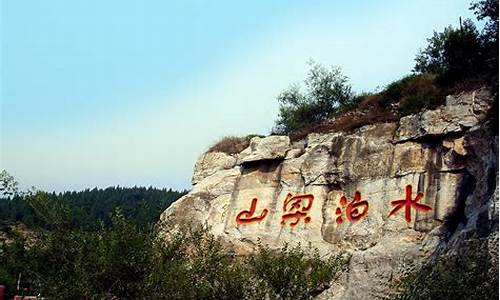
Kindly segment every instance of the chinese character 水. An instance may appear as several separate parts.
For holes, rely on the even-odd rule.
[[[400,200],[390,201],[393,208],[389,214],[388,217],[395,215],[400,209],[405,208],[405,219],[407,223],[411,223],[411,208],[413,208],[417,211],[427,212],[432,210],[432,208],[426,205],[417,203],[423,198],[424,194],[418,191],[414,201],[412,199],[412,186],[407,184],[406,189],[406,198]]]

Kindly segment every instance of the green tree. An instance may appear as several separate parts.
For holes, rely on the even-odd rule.
[[[438,75],[442,85],[449,86],[465,81],[480,81],[488,83],[493,88],[493,94],[498,94],[498,21],[499,7],[498,0],[483,0],[472,3],[470,9],[473,10],[478,20],[486,21],[483,31],[479,32],[473,22],[468,19],[460,23],[459,28],[448,27],[442,32],[434,32],[434,35],[428,39],[428,44],[416,57],[416,64],[414,70],[421,73],[433,73]]]
[[[29,205],[33,210],[39,225],[47,227],[52,229],[55,228],[61,229],[70,227],[72,222],[72,215],[70,207],[62,199],[50,197],[48,193],[39,191],[32,195],[26,196],[26,200]]]
[[[13,176],[9,174],[6,170],[2,170],[0,173],[0,197],[10,197],[15,195],[18,194],[18,183]]]
[[[107,228],[112,224],[111,215],[117,207],[121,208],[126,218],[132,221],[141,228],[149,227],[156,223],[161,213],[172,203],[188,191],[175,191],[171,189],[163,189],[139,187],[126,188],[118,187],[110,187],[105,189],[95,189],[76,192],[52,193],[37,191],[30,191],[16,194],[8,198],[0,198],[0,225],[22,222],[29,227],[36,225],[52,226],[56,223],[61,224],[61,220],[54,220],[53,212],[59,210],[58,216],[65,215],[66,223],[70,220],[71,226],[87,230],[99,230],[102,222]],[[47,213],[38,213],[34,210],[45,211]]]
[[[97,270],[94,284],[95,290],[105,295],[117,297],[119,299],[139,299],[142,292],[142,284],[151,267],[150,263],[151,259],[152,231],[148,230],[140,229],[125,217],[120,209],[116,209],[112,217],[112,227],[99,231],[96,255]]]
[[[416,58],[416,64],[414,70],[420,73],[429,73],[438,74],[444,84],[452,84],[457,81],[465,79],[478,78],[482,70],[483,64],[482,50],[478,32],[474,24],[471,20],[467,19],[460,26],[460,28],[447,27],[443,32],[434,32],[433,36],[429,38],[427,47],[420,52]]]
[[[483,50],[483,54],[485,58],[484,67],[484,73],[487,81],[490,85],[495,101],[495,111],[491,113],[498,121],[498,86],[499,78],[498,76],[499,64],[498,60],[499,56],[498,48],[499,49],[498,37],[499,23],[499,0],[482,0],[471,4],[471,8],[479,20],[483,20],[486,22],[483,30],[480,36]],[[499,122],[495,121],[493,122],[496,124]]]
[[[473,10],[478,20],[485,20],[486,22],[482,35],[484,41],[498,44],[499,16],[499,0],[483,0],[472,3],[470,9]]]
[[[328,69],[313,61],[309,61],[310,69],[307,77],[304,82],[306,87],[306,93],[302,92],[300,86],[296,84],[281,92],[278,98],[279,106],[279,114],[274,131],[277,133],[284,134],[292,132],[306,126],[324,121],[341,107],[348,104],[353,99],[353,94],[347,77],[343,75],[339,67],[334,67]]]

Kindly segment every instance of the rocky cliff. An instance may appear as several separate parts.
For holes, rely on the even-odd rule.
[[[201,155],[195,166],[191,192],[176,202],[161,215],[159,229],[165,233],[185,224],[199,223],[209,226],[212,232],[241,254],[252,252],[259,241],[275,248],[286,242],[316,247],[324,255],[347,252],[352,255],[342,281],[318,297],[328,299],[371,299],[385,294],[390,281],[412,264],[427,259],[441,248],[449,248],[468,238],[487,237],[498,240],[498,135],[488,128],[491,100],[487,91],[483,89],[448,97],[444,106],[402,118],[397,122],[375,124],[359,128],[353,132],[311,133],[303,140],[293,142],[286,136],[252,137],[249,147],[238,153],[208,152]]]

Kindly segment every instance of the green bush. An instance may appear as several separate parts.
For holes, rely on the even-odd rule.
[[[5,285],[6,287],[6,299],[13,298],[16,290],[16,283],[17,277],[23,269],[25,265],[29,262],[27,258],[27,251],[25,247],[26,243],[26,239],[21,236],[17,232],[13,232],[13,239],[10,241],[0,240],[0,284]]]
[[[177,233],[167,242],[158,238],[154,244],[154,254],[152,262],[152,268],[145,281],[144,299],[255,299],[252,292],[251,277],[246,266],[232,256],[213,235],[208,234],[206,229],[199,228],[194,230],[184,230]]]
[[[384,90],[380,92],[380,96],[379,100],[380,106],[385,108],[389,107],[393,103],[398,102],[401,98],[403,94],[403,91],[405,87],[410,80],[416,76],[414,75],[408,75],[399,80],[393,82],[387,85]]]
[[[230,252],[212,235],[204,229],[177,232],[167,243],[160,240],[155,243],[156,253],[154,259],[153,268],[147,278],[145,286],[145,290],[148,296],[164,299],[308,299],[326,289],[331,281],[336,279],[346,264],[346,259],[340,257],[335,257],[324,260],[320,258],[316,250],[311,250],[312,254],[307,253],[299,247],[290,248],[286,246],[279,250],[272,250],[264,246],[260,245],[257,253],[248,257],[237,257]]]
[[[413,74],[405,77],[388,85],[384,90],[380,92],[378,100],[381,107],[387,108],[394,103],[399,103],[399,115],[403,116],[417,112],[423,109],[432,109],[439,105],[444,104],[445,100],[444,91],[440,88],[436,82],[436,76],[431,74]]]
[[[407,81],[401,92],[401,97],[399,103],[399,114],[403,116],[418,112],[424,109],[432,109],[440,105],[445,103],[445,96],[443,90],[436,85],[435,80],[435,76],[430,74],[414,75]]]
[[[286,134],[297,130],[306,126],[324,121],[333,113],[337,111],[342,107],[349,104],[352,99],[351,87],[346,76],[343,75],[339,67],[333,67],[329,70],[318,64],[311,61],[309,63],[311,67],[307,77],[304,82],[307,90],[306,93],[302,93],[299,85],[293,85],[281,92],[278,98],[279,106],[279,114],[274,131],[275,133]]]
[[[338,258],[322,260],[316,252],[310,255],[299,248],[284,248],[277,252],[261,246],[259,252],[249,257],[238,257],[221,244],[219,240],[202,228],[181,231],[167,240],[158,237],[150,230],[141,230],[125,219],[121,211],[114,213],[112,227],[94,231],[70,230],[66,228],[49,231],[38,229],[32,239],[18,234],[10,237],[11,242],[0,242],[0,279],[8,288],[8,298],[13,296],[15,279],[22,273],[21,287],[29,289],[27,294],[34,295],[39,294],[48,299],[253,299],[308,299],[327,288],[329,283],[336,278],[345,264],[345,260]]]
[[[292,248],[286,243],[279,251],[273,250],[260,245],[258,254],[250,258],[250,265],[258,277],[261,278],[271,291],[270,295],[277,296],[277,299],[310,299],[329,287],[329,285],[332,281],[337,279],[347,262],[347,258],[340,256],[331,257],[326,260],[321,259],[317,250],[311,249],[307,253],[298,245]]]
[[[492,262],[492,254],[488,251],[487,244],[482,241],[474,240],[476,241],[470,241],[467,245],[456,252],[443,255],[434,260],[419,267],[402,279],[400,283],[394,288],[400,292],[394,293],[391,298],[395,300],[425,300],[430,299],[445,300],[466,299],[471,300],[494,299],[498,299],[498,261]],[[498,251],[493,255],[498,257]],[[494,249],[499,249],[497,245]]]
[[[118,211],[113,215],[113,226],[109,229],[102,229],[96,232],[90,232],[60,228],[50,231],[39,229],[34,232],[32,238],[27,238],[21,234],[15,234],[10,237],[10,242],[0,243],[0,266],[12,277],[16,278],[21,274],[21,286],[28,289],[31,294],[40,294],[50,299],[108,298],[115,296],[124,299],[136,299],[140,296],[145,273],[148,271],[151,254],[150,246],[151,232],[138,229],[123,217],[122,213]],[[9,285],[9,297],[13,291]]]

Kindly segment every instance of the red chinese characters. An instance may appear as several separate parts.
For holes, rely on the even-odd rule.
[[[293,227],[299,223],[302,218],[305,224],[310,223],[311,217],[307,215],[313,204],[314,196],[311,194],[298,195],[294,196],[289,193],[284,201],[283,208],[283,213],[281,223],[281,225],[286,225],[287,221],[291,219],[293,220],[289,225]]]
[[[236,217],[236,223],[239,224],[246,224],[250,223],[259,222],[263,220],[266,217],[268,213],[268,209],[263,209],[260,215],[258,216],[254,216],[254,215],[256,208],[258,199],[254,198],[251,203],[250,210],[244,210],[239,213]]]
[[[340,207],[336,207],[336,213],[337,217],[336,220],[336,224],[339,225],[343,223],[344,221],[342,217],[342,211],[345,207],[345,214],[347,221],[351,223],[355,223],[359,221],[365,217],[368,213],[369,205],[367,201],[362,201],[360,192],[356,191],[353,199],[349,204],[346,197],[342,196],[340,200]]]
[[[310,212],[314,201],[314,196],[311,194],[293,195],[289,192],[283,202],[283,213],[281,217],[281,226],[289,225],[293,228],[302,221],[305,225],[311,222]],[[368,200],[362,200],[360,191],[356,191],[351,202],[345,195],[340,198],[339,204],[335,211],[335,221],[338,227],[345,222],[353,224],[357,223],[367,217],[370,206]],[[406,222],[410,223],[412,218],[411,213],[412,209],[423,212],[428,212],[433,209],[427,205],[418,203],[423,199],[424,194],[420,192],[416,194],[415,199],[412,199],[412,185],[405,186],[406,195],[405,199],[391,201],[392,208],[388,216],[391,217],[395,215],[404,208],[404,215]],[[238,213],[236,217],[236,222],[238,225],[256,223],[263,221],[269,213],[268,208],[263,208],[260,213],[256,213],[258,199],[253,197],[249,210],[244,210]]]
[[[395,215],[400,209],[405,208],[405,219],[407,223],[411,223],[411,208],[413,208],[417,211],[428,212],[432,210],[432,208],[426,205],[418,203],[422,198],[425,194],[418,192],[414,200],[412,200],[412,186],[407,184],[406,189],[406,198],[400,200],[392,201],[391,204],[393,208],[389,214],[388,217]]]

